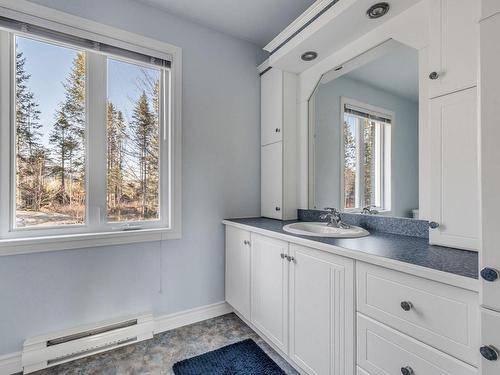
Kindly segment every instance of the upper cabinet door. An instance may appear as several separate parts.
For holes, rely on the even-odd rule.
[[[250,232],[229,226],[226,226],[226,264],[225,283],[226,301],[245,318],[250,320],[250,257],[251,251]]]
[[[261,76],[261,144],[262,146],[277,142],[282,140],[283,114],[283,71],[273,68]]]
[[[285,255],[288,255],[288,243],[286,242],[254,234],[252,234],[251,287],[251,322],[284,353],[287,353],[288,347],[288,263]]]
[[[283,201],[283,148],[282,141],[261,147],[261,216],[281,220],[283,216],[283,209],[282,205]]]
[[[431,4],[429,77],[430,81],[429,90],[430,97],[440,96],[477,85],[479,25],[480,10],[481,6],[480,0],[432,0]]]
[[[473,250],[477,250],[479,246],[479,195],[478,150],[477,107],[477,93],[475,87],[431,100],[430,106],[431,150],[431,220],[437,222],[440,226],[430,231],[430,243],[435,244]]]
[[[335,374],[354,375],[354,263],[352,259],[344,258],[325,252],[297,245],[290,244],[290,254],[294,259],[290,264],[290,356],[307,374],[337,375]]]
[[[482,288],[481,298],[482,306],[500,311],[500,266],[500,243],[499,239],[500,227],[499,223],[500,205],[500,148],[499,144],[500,134],[500,69],[500,44],[497,39],[500,34],[500,13],[481,22],[481,70],[480,85],[481,91],[480,95],[481,101],[481,138],[480,142],[481,158],[481,178],[482,246],[480,259],[484,277],[481,277]],[[497,373],[500,373],[500,359],[498,365]]]

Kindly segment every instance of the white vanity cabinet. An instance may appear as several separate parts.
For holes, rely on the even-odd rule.
[[[354,370],[354,285],[353,281],[354,271],[354,260],[307,247],[290,244],[290,255],[293,259],[290,263],[290,358],[298,365],[309,374],[335,375],[337,374],[352,375]]]
[[[431,135],[430,160],[431,176],[430,215],[432,221],[439,223],[439,227],[430,230],[430,243],[459,248],[474,250],[479,250],[479,193],[478,150],[477,102],[477,91],[474,87],[469,89],[432,99],[430,105]]]
[[[477,85],[479,26],[481,4],[480,0],[431,0],[430,15],[429,76],[430,80],[429,89],[429,96],[433,98]]]
[[[462,283],[459,276],[453,275],[451,279],[440,271],[428,273],[426,269],[401,263],[404,273],[398,267],[398,262],[390,261],[383,267],[378,263],[383,259],[376,256],[370,264],[363,255],[357,252],[346,252],[334,246],[328,250],[322,242],[315,243],[299,238],[259,229],[248,225],[225,221],[228,240],[226,244],[226,300],[243,319],[301,373],[315,375],[376,375],[399,374],[402,368],[412,368],[415,374],[436,375],[477,375],[480,362],[479,348],[480,316],[478,292]],[[239,262],[234,261],[233,253],[249,240],[251,244],[245,248],[250,254]],[[491,345],[497,345],[498,338],[492,334],[486,333]],[[433,280],[420,276],[421,271],[425,275],[435,274]],[[241,310],[251,305],[250,313]],[[487,326],[492,327],[490,314]],[[248,271],[251,276],[248,284]]]
[[[251,317],[250,321],[270,340],[283,352],[287,354],[288,346],[288,264],[286,256],[288,255],[288,243],[256,234],[252,234],[251,277]]]
[[[297,75],[275,68],[271,68],[262,72],[261,79],[261,205],[261,216],[282,220],[295,219],[297,206],[296,191],[296,127]]]
[[[308,374],[335,375],[353,375],[355,366],[354,349],[354,260],[307,247],[296,245],[277,239],[226,226],[227,233],[226,250],[226,301],[269,342],[298,367]],[[241,252],[241,243],[247,238],[251,238],[251,245],[244,248],[250,252],[250,260],[248,264],[246,256],[238,262],[234,261],[234,252]],[[247,264],[250,266],[251,281],[249,289],[246,281]],[[239,309],[251,306],[250,314]]]
[[[226,301],[239,311],[241,315],[247,319],[250,319],[250,252],[251,250],[250,233],[241,229],[230,227],[226,227],[226,254],[225,277],[225,289]]]

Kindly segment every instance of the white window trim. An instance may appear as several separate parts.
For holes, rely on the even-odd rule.
[[[362,211],[363,207],[357,208],[344,208],[345,199],[344,182],[344,167],[343,163],[344,157],[344,142],[343,138],[344,110],[346,104],[351,106],[360,108],[362,110],[385,116],[391,120],[391,136],[388,143],[387,137],[384,141],[383,174],[382,178],[384,182],[383,186],[382,197],[383,207],[376,207],[380,214],[389,215],[391,214],[391,207],[394,198],[392,194],[393,190],[392,185],[392,179],[391,175],[393,167],[392,154],[392,137],[394,126],[396,122],[395,112],[379,107],[364,103],[360,101],[346,97],[341,96],[340,101],[340,117],[341,133],[340,142],[340,159],[342,164],[340,170],[340,199],[341,209],[345,212],[354,213],[358,213]],[[356,181],[360,181],[358,177]]]
[[[151,228],[125,232],[121,231],[95,232],[72,234],[67,232],[60,235],[45,235],[38,237],[8,238],[0,240],[0,256],[60,250],[173,239],[180,239],[182,234],[181,197],[182,186],[181,175],[182,136],[181,115],[182,81],[182,49],[173,45],[136,34],[22,0],[3,0],[0,9],[0,16],[11,18],[51,29],[57,31],[114,45],[146,54],[152,50],[159,56],[167,56],[172,63],[170,70],[170,86],[172,95],[169,114],[170,132],[170,168],[171,190],[169,206],[169,228]],[[3,77],[10,77],[10,63],[3,59],[0,63],[0,124],[0,176],[9,175],[11,158],[9,148],[4,145],[9,143],[8,127],[2,125],[9,122],[11,117],[9,101],[12,87],[3,83]],[[2,178],[0,182],[0,202],[10,202],[10,178],[6,181]],[[9,215],[1,214],[0,219],[0,229],[9,227]],[[0,33],[0,48],[9,42],[7,33]]]

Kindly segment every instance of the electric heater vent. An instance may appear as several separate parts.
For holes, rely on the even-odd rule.
[[[75,359],[80,358],[101,352],[103,351],[112,349],[116,347],[121,346],[132,343],[137,341],[137,337],[122,340],[118,340],[107,345],[102,346],[80,351],[64,356],[47,361],[48,366],[50,366],[70,361]]]
[[[122,328],[131,327],[129,326],[137,325],[137,319],[111,325],[97,329],[90,330],[79,333],[58,338],[47,341],[46,345],[49,346],[57,345],[71,341],[77,340],[86,337],[94,336],[103,333],[111,331]]]
[[[153,338],[154,321],[151,314],[131,316],[66,330],[32,338],[25,341],[22,354],[22,363],[25,374],[70,361],[148,339]]]

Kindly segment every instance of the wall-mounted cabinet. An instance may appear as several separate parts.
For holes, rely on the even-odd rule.
[[[478,23],[480,16],[481,7],[480,0],[431,0],[430,19],[429,77],[431,82],[429,86],[429,96],[433,98],[477,85],[479,27]]]
[[[479,191],[477,105],[477,92],[476,87],[432,99],[430,104],[431,140],[431,203],[430,207],[431,218],[434,222],[439,223],[439,227],[430,230],[430,243],[435,244],[475,250],[479,249]]]
[[[261,216],[282,220],[295,219],[297,206],[296,191],[296,112],[297,90],[297,79],[296,75],[273,68],[262,74],[261,81]]]

